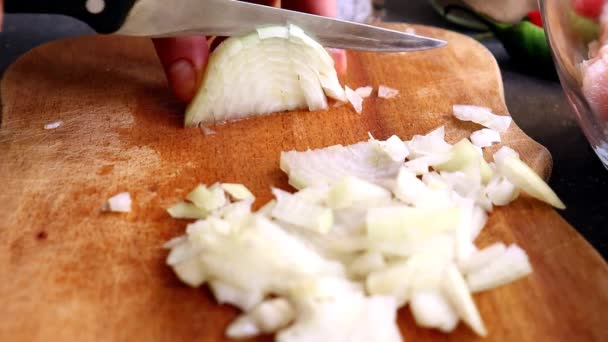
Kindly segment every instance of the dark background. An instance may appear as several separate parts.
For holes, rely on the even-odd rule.
[[[506,100],[509,111],[516,122],[527,134],[550,150],[554,161],[553,174],[549,183],[569,208],[560,213],[606,258],[608,254],[608,202],[602,194],[608,195],[608,174],[586,141],[575,120],[573,112],[569,107],[558,81],[529,76],[514,65],[498,41],[491,39],[481,41],[495,56],[500,66],[504,83]],[[14,15],[10,14],[5,16],[4,28],[0,36],[0,74],[20,55],[40,44],[56,39],[84,34],[92,32],[87,26],[70,18],[44,15]],[[397,21],[437,26],[459,31],[463,30],[444,21],[425,0],[386,0],[386,21]]]

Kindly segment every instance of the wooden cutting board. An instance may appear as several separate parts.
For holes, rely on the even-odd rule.
[[[452,104],[475,104],[490,107],[497,113],[507,113],[499,69],[491,54],[475,41],[458,34],[426,27],[416,27],[419,33],[448,40],[450,45],[442,49],[404,54],[349,53],[349,70],[345,82],[352,87],[384,84],[400,89],[398,98],[387,100],[373,97],[365,101],[363,115],[356,114],[349,106],[333,107],[326,111],[285,113],[215,127],[217,135],[205,136],[197,129],[182,129],[183,107],[172,98],[149,40],[114,37],[86,37],[55,42],[29,52],[7,70],[0,87],[3,108],[0,140],[0,341],[221,341],[224,329],[238,311],[230,307],[216,305],[206,289],[190,289],[181,284],[164,263],[167,252],[160,248],[164,241],[182,233],[187,222],[170,218],[164,210],[187,194],[198,182],[228,181],[245,183],[258,197],[258,205],[270,198],[269,185],[289,189],[278,167],[280,150],[315,148],[336,144],[349,144],[366,139],[368,131],[380,139],[396,133],[404,139],[445,124],[449,142],[455,142],[479,128],[474,124],[459,122],[450,116]],[[496,209],[479,240],[481,246],[497,241],[517,242],[529,253],[535,272],[524,280],[475,296],[490,333],[488,341],[608,341],[608,269],[602,258],[551,207],[523,197],[508,207]],[[551,173],[551,158],[546,150],[513,125],[502,138],[545,178]],[[449,340],[468,341],[478,339],[462,324],[450,335],[415,327],[407,308],[398,315],[405,341]],[[129,214],[105,214],[99,209],[107,198],[121,191],[131,192],[135,209]],[[43,130],[44,124],[62,119],[63,125],[54,130]]]

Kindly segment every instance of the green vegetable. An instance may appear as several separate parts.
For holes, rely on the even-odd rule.
[[[473,16],[485,24],[494,35],[503,45],[505,49],[515,63],[520,67],[525,70],[538,75],[546,77],[554,78],[556,75],[552,57],[544,29],[532,23],[526,18],[518,24],[505,24],[494,21],[465,7],[456,5],[446,6],[445,13],[446,17],[452,10],[458,10],[466,12]]]

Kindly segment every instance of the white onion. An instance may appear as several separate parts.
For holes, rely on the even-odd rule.
[[[431,235],[449,231],[453,231],[457,228],[461,213],[459,208],[414,208],[403,206],[396,207],[374,208],[368,210],[366,218],[366,224],[368,237],[375,239],[418,239]]]
[[[229,183],[221,183],[221,187],[232,199],[236,200],[255,199],[255,197],[248,188],[241,184]]]
[[[219,304],[230,304],[235,306],[244,311],[249,311],[262,301],[263,297],[262,293],[259,291],[253,291],[240,288],[218,280],[212,280],[208,283],[212,293]]]
[[[456,267],[452,265],[446,268],[443,277],[442,290],[462,320],[470,326],[479,336],[487,336],[487,331],[476,306],[473,300],[470,292],[464,279]]]
[[[247,315],[242,315],[233,320],[227,328],[226,332],[226,336],[230,338],[237,339],[241,339],[253,337],[259,335],[261,332],[251,317]]]
[[[512,121],[511,117],[507,116],[501,116],[493,114],[489,108],[469,105],[453,105],[453,113],[456,118],[460,120],[474,122],[501,133],[506,132]]]
[[[195,205],[191,203],[183,202],[179,202],[167,209],[167,211],[171,217],[181,219],[201,219],[205,218],[210,214],[207,210],[200,208]]]
[[[63,121],[59,120],[60,121],[57,121],[45,124],[44,127],[45,130],[50,130],[55,129],[59,127],[63,124]]]
[[[495,143],[500,143],[501,141],[500,133],[495,130],[485,128],[471,133],[470,138],[472,143],[476,146],[480,147],[480,148],[492,146]]]
[[[362,108],[363,98],[356,92],[347,86],[345,86],[345,93],[346,97],[353,107],[357,113],[361,114],[362,112]]]
[[[324,48],[305,34],[301,29],[293,25],[261,28],[251,34],[240,37],[231,37],[222,42],[210,56],[200,88],[187,109],[185,119],[186,126],[193,127],[201,123],[207,124],[241,119],[256,115],[306,108],[316,110],[327,108],[326,95],[340,101],[346,101],[344,91],[339,83],[332,58]]]
[[[377,184],[382,181],[394,178],[402,164],[385,157],[385,153],[380,151],[374,141],[367,141],[348,146],[336,145],[321,149],[304,151],[290,151],[281,153],[280,166],[283,171],[289,175],[289,181],[291,185],[299,189],[315,185],[330,184],[340,180],[349,175]]]
[[[407,158],[409,154],[409,150],[406,143],[397,136],[393,135],[384,141],[377,140],[368,132],[371,141],[376,143],[381,152],[385,153],[390,159],[396,162],[402,162]]]
[[[517,196],[518,188],[549,202],[557,203],[547,185],[518,158],[517,152],[503,146],[494,156],[495,164],[487,164],[479,148],[466,139],[452,146],[445,141],[445,130],[441,127],[425,135],[414,136],[408,143],[395,136],[385,141],[373,139],[349,146],[338,145],[311,151],[281,153],[281,167],[289,176],[289,182],[302,190],[292,193],[272,188],[275,198],[256,212],[251,212],[254,196],[243,184],[217,183],[209,187],[201,185],[188,195],[190,202],[181,202],[168,210],[173,217],[201,218],[187,226],[185,235],[171,240],[164,246],[171,249],[166,261],[183,282],[195,288],[207,282],[218,302],[231,304],[244,311],[227,329],[226,334],[237,339],[265,333],[275,333],[276,341],[401,341],[395,318],[397,308],[408,304],[418,325],[450,332],[462,319],[477,334],[485,336],[487,332],[471,294],[513,281],[532,272],[527,256],[517,245],[506,248],[501,242],[479,251],[474,242],[486,223],[493,204],[505,204]],[[286,34],[284,30],[261,30],[259,34],[267,41]]]
[[[373,87],[369,86],[364,86],[366,87],[360,87],[356,89],[355,90],[355,91],[361,98],[365,98],[370,96],[373,90]]]
[[[427,290],[425,291],[416,291],[412,296],[410,303],[410,309],[417,325],[428,328],[435,328],[443,332],[452,332],[458,323],[458,316],[440,292],[433,290]]]
[[[429,158],[431,165],[442,163],[449,159],[449,153],[452,147],[452,146],[445,141],[445,131],[444,126],[442,126],[424,135],[416,135],[408,142],[407,146],[410,152],[409,159],[415,159],[423,156]]]
[[[381,205],[385,204],[391,200],[391,193],[387,190],[379,186],[351,176],[349,176],[333,185],[328,194],[327,203],[332,209],[340,209],[356,207],[368,207]]]
[[[461,263],[461,269],[465,274],[473,272],[478,270],[488,265],[496,259],[506,251],[506,247],[504,243],[499,242],[491,245],[481,250],[476,251],[470,255],[466,262]]]
[[[519,194],[519,190],[505,177],[501,175],[495,175],[490,181],[487,185],[484,190],[485,195],[493,204],[498,205],[505,205],[509,203],[515,199]]]
[[[398,90],[384,85],[380,85],[378,89],[378,97],[388,99],[393,98],[397,96],[399,92]]]
[[[300,200],[290,193],[274,188],[272,191],[277,201],[271,213],[272,217],[300,227],[313,230],[322,233],[328,233],[333,224],[333,213],[331,209],[327,208]]]
[[[193,190],[188,194],[186,198],[192,202],[193,204],[202,209],[208,210],[208,211],[217,209],[225,205],[227,202],[226,196],[224,191],[219,183],[214,183],[211,187],[207,188],[204,184],[200,184]]]
[[[129,192],[122,192],[110,197],[107,201],[106,210],[113,212],[131,212],[131,207],[132,201]]]
[[[539,175],[534,172],[531,168],[518,158],[510,156],[496,162],[497,170],[503,175],[512,183],[531,196],[549,204],[559,209],[565,209],[565,205],[554,192]]]
[[[521,248],[516,245],[511,245],[501,254],[486,266],[471,272],[467,276],[467,282],[469,287],[472,292],[477,292],[486,290],[500,286],[514,281],[532,272],[532,268],[525,252]]]
[[[377,271],[385,267],[386,263],[384,258],[382,254],[378,252],[368,252],[359,256],[353,260],[350,264],[348,269],[351,275],[364,278],[365,277],[372,272]]]
[[[284,298],[273,298],[260,303],[248,313],[262,333],[268,334],[269,333],[273,333],[287,326],[290,322],[294,320],[296,313],[292,305]]]

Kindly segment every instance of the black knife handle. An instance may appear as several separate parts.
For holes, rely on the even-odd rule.
[[[70,16],[80,20],[86,23],[99,33],[112,33],[120,29],[136,0],[4,0],[5,11],[11,13],[34,13],[61,14]]]

